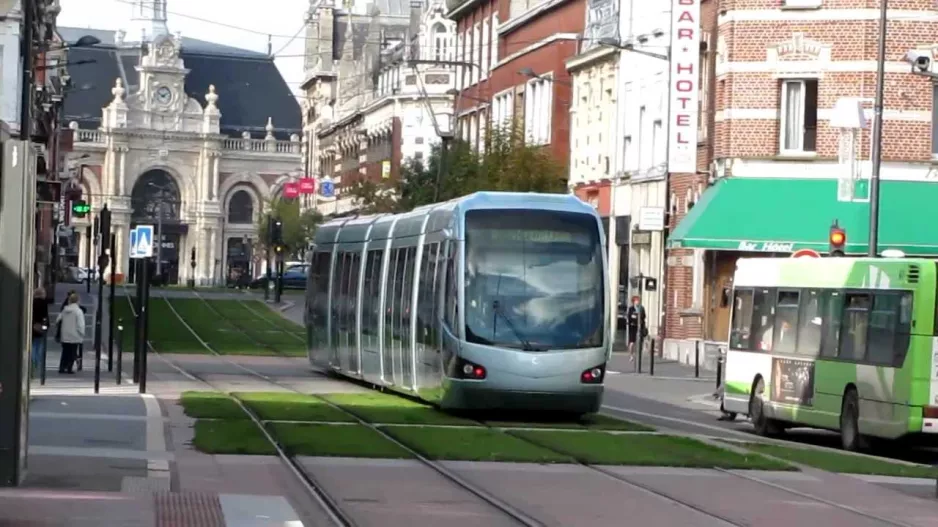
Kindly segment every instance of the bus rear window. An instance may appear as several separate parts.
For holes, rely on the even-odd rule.
[[[751,348],[763,351],[772,351],[774,321],[775,315],[775,291],[771,289],[756,289],[753,296],[752,320],[751,325]]]

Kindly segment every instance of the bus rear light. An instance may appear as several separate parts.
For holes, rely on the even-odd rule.
[[[924,406],[923,409],[923,417],[927,419],[938,419],[938,406]]]
[[[595,367],[585,370],[581,373],[581,382],[588,384],[597,384],[602,382],[604,377],[604,363],[603,365]]]

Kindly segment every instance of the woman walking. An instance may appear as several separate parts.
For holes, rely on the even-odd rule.
[[[83,343],[85,335],[85,319],[84,312],[78,304],[78,294],[73,293],[68,296],[66,307],[60,312],[56,321],[58,328],[58,334],[62,349],[59,367],[59,374],[73,374],[73,364],[77,356],[79,346]]]
[[[45,368],[44,359],[44,354],[46,343],[46,336],[49,320],[48,305],[44,288],[38,286],[34,292],[32,315],[32,328],[31,359],[33,375],[38,375],[41,368]]]

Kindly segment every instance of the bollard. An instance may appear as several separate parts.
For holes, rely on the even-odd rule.
[[[700,340],[696,340],[695,343],[695,378],[699,378],[700,372],[699,367],[700,345]]]
[[[716,377],[716,387],[718,391],[721,387],[721,383],[723,364],[723,354],[721,349],[718,354],[717,362]]]
[[[644,339],[641,335],[641,326],[639,326],[639,332],[636,345],[637,349],[637,373],[642,374],[642,359],[643,353]]]
[[[122,384],[122,366],[123,344],[123,328],[122,319],[117,319],[117,354],[116,377],[116,384]]]
[[[45,320],[42,326],[43,336],[43,340],[40,363],[40,385],[45,385],[46,381],[46,363],[48,339],[48,320]]]
[[[655,360],[655,339],[650,339],[650,353],[649,357],[650,363],[650,368],[649,372],[651,376],[654,376]]]

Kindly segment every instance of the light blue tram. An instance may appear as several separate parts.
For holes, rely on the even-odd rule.
[[[611,350],[605,248],[600,219],[594,209],[571,195],[481,192],[443,203],[426,206],[404,214],[335,219],[318,228],[312,254],[306,301],[306,319],[310,362],[315,366],[424,399],[447,409],[517,409],[550,410],[581,414],[600,410],[606,364]]]

